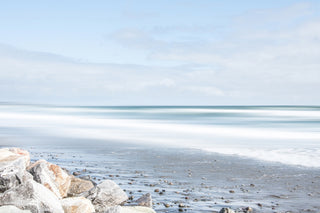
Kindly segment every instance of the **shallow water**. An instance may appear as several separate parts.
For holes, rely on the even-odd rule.
[[[269,213],[274,212],[305,212],[318,213],[320,196],[320,169],[292,166],[286,166],[282,164],[247,159],[234,156],[229,156],[206,152],[200,150],[167,148],[163,146],[153,147],[141,145],[119,144],[108,143],[104,141],[87,141],[87,146],[83,143],[70,145],[64,145],[67,139],[55,138],[59,146],[29,146],[23,147],[31,152],[33,161],[43,158],[66,168],[71,172],[78,171],[83,175],[90,175],[96,183],[106,179],[112,179],[124,189],[129,196],[133,196],[134,200],[146,193],[151,193],[154,203],[153,208],[158,212],[176,212],[180,209],[189,212],[216,212],[225,207],[230,207],[234,209],[241,209],[247,207],[253,208],[255,212]],[[179,208],[180,203],[186,207]],[[160,194],[156,189],[164,193]]]
[[[71,140],[84,139],[108,141],[123,143],[155,145],[165,145],[169,147],[194,148],[216,153],[240,156],[267,161],[279,162],[284,164],[320,168],[320,107],[312,106],[220,106],[213,107],[202,106],[151,106],[93,107],[8,104],[2,103],[0,107],[0,138],[7,143],[21,143],[26,145],[30,142],[37,141],[41,144],[56,143],[50,140],[51,137],[63,137]]]

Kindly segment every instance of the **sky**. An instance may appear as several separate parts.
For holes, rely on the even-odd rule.
[[[320,0],[303,1],[291,0],[223,0],[169,0],[153,1],[147,0],[125,1],[60,1],[33,0],[27,1],[1,1],[0,10],[0,102],[11,102],[68,105],[320,105]]]

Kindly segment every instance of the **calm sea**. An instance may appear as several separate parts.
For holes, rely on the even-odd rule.
[[[11,104],[0,104],[0,139],[3,144],[9,145],[18,141],[24,143],[41,138],[43,144],[47,143],[46,138],[69,138],[73,140],[81,139],[83,141],[100,140],[105,143],[112,142],[153,145],[170,147],[193,148],[224,154],[277,162],[293,165],[312,167],[320,167],[320,107],[310,106],[138,106],[98,107],[32,105]]]

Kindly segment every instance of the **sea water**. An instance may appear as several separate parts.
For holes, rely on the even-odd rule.
[[[105,106],[62,106],[15,104],[1,103],[0,108],[0,143],[7,145],[14,144],[18,141],[24,143],[41,139],[41,144],[45,145],[51,142],[50,138],[66,138],[72,140],[90,141],[98,139],[102,143],[114,142],[121,143],[141,144],[155,146],[190,148],[199,149],[227,155],[236,155],[242,157],[277,162],[284,164],[309,167],[320,167],[320,107],[316,106]]]

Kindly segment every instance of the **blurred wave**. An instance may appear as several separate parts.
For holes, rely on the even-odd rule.
[[[269,161],[281,162],[287,164],[314,167],[320,167],[320,107],[296,106],[256,106],[196,107],[186,106],[176,107],[170,106],[164,107],[151,106],[89,107],[52,106],[30,105],[0,104],[0,139],[8,141],[18,138],[27,141],[31,141],[38,136],[45,138],[60,137],[74,139],[96,139],[104,141],[108,141],[154,145],[194,148],[224,154],[235,155]],[[50,143],[45,139],[43,143]]]

